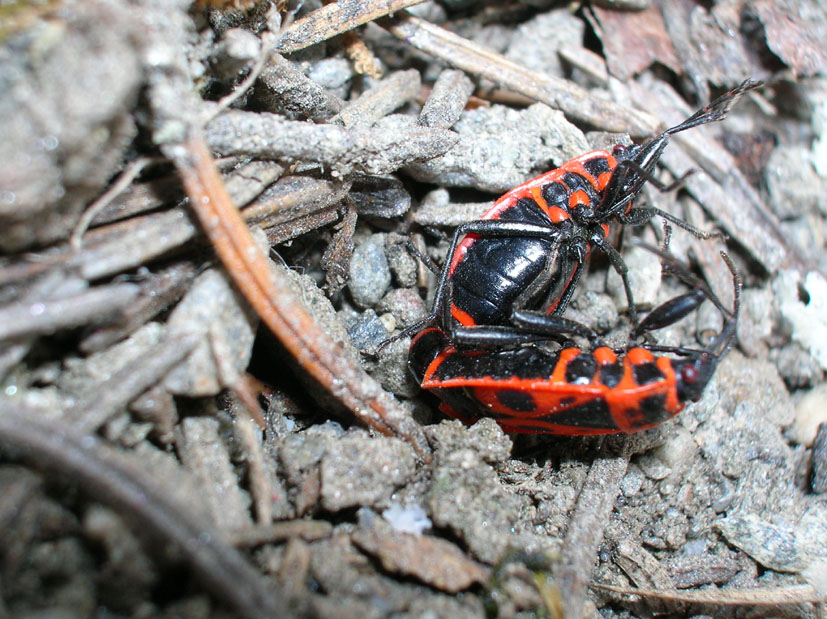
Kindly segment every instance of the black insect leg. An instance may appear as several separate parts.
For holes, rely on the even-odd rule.
[[[596,236],[592,242],[607,255],[613,267],[621,278],[627,300],[629,317],[634,329],[638,324],[636,308],[628,276],[628,267],[617,250],[601,238]]]
[[[577,262],[571,277],[557,303],[551,315],[558,316],[563,313],[571,300],[571,299],[579,281],[585,269],[585,262]],[[553,303],[553,298],[549,300]]]
[[[441,271],[429,256],[421,251],[415,244],[411,238],[407,238],[406,247],[414,254],[419,261],[423,264],[435,275],[440,276]]]
[[[627,215],[619,215],[617,218],[620,223],[634,226],[641,225],[649,221],[653,216],[658,216],[689,232],[697,238],[704,240],[712,238],[718,238],[725,241],[728,238],[725,232],[719,231],[706,231],[698,229],[679,218],[657,208],[653,207],[642,207],[632,209]]]
[[[569,267],[570,259],[568,253],[572,244],[564,238],[557,238],[547,256],[543,271],[534,281],[519,294],[512,304],[512,309],[521,309],[526,307],[530,301],[536,297],[543,291],[547,289],[555,273],[565,273]],[[556,285],[553,290],[547,292],[543,307],[547,308],[554,299],[559,289]],[[585,250],[582,255],[585,259]]]
[[[466,348],[471,350],[490,349],[498,350],[517,347],[524,344],[546,341],[552,341],[559,342],[563,340],[563,334],[554,332],[546,333],[542,332],[522,331],[518,327],[493,325],[491,326],[455,327],[451,339],[455,346],[459,348]]]
[[[669,326],[677,322],[698,308],[707,298],[706,290],[697,289],[667,301],[650,312],[630,333],[630,339],[636,339],[644,333]]]
[[[730,347],[734,339],[737,320],[740,308],[740,298],[742,281],[730,257],[723,251],[721,255],[733,277],[734,298],[732,310],[726,308],[710,288],[699,278],[690,272],[685,265],[669,253],[636,239],[634,243],[661,257],[665,270],[696,289],[695,290],[670,300],[654,309],[630,334],[632,339],[642,333],[667,326],[676,322],[698,307],[706,298],[715,305],[724,317],[724,325],[716,341],[704,353],[720,358]],[[650,349],[656,351],[676,352],[682,354],[687,354],[700,352],[682,348],[662,347],[646,345]]]
[[[593,329],[579,322],[557,316],[524,310],[514,312],[511,319],[520,330],[538,335],[544,335],[548,338],[558,339],[565,334],[579,336],[589,340],[593,347],[598,347],[604,345],[600,337]]]
[[[443,325],[450,325],[450,330],[446,333],[455,346],[474,350],[483,349],[492,349],[513,348],[524,344],[549,340],[558,341],[562,339],[561,334],[550,330],[536,332],[521,329],[517,326],[502,325],[454,326],[451,314],[451,304],[447,302],[442,305],[441,321]],[[451,298],[452,282],[449,278],[446,284],[446,300]]]

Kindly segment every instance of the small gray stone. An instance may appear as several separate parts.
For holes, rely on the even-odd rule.
[[[780,349],[770,348],[770,358],[775,364],[779,373],[790,388],[800,388],[813,387],[824,379],[824,371],[813,357],[796,342],[792,342]]]
[[[623,496],[629,498],[639,494],[645,480],[644,475],[638,467],[634,465],[630,465],[629,469],[621,482],[620,489]]]
[[[342,58],[328,58],[319,61],[312,66],[308,73],[308,77],[323,87],[329,89],[336,89],[345,86],[354,75],[352,64],[349,60]]]
[[[390,336],[374,310],[368,309],[358,316],[356,321],[348,327],[348,333],[355,347],[360,350],[371,350],[375,348]]]
[[[646,454],[639,457],[636,462],[639,467],[649,479],[656,480],[664,480],[671,472],[671,468],[666,465],[661,459],[653,455]]]
[[[407,362],[410,341],[407,337],[393,342],[382,349],[373,372],[374,378],[379,381],[383,388],[399,396],[411,398],[419,393],[420,387],[409,370]]]
[[[413,287],[417,284],[418,276],[418,266],[417,259],[410,252],[407,247],[406,239],[397,235],[389,235],[386,244],[386,253],[390,269],[398,285],[405,288],[409,288]]]
[[[211,58],[212,67],[216,74],[226,79],[233,77],[249,66],[250,62],[256,58],[260,51],[261,41],[255,34],[242,28],[231,28],[224,32],[221,42],[216,46]]]
[[[372,307],[383,297],[391,281],[391,274],[384,248],[385,244],[383,234],[376,234],[369,237],[355,248],[349,265],[350,281],[348,285],[352,297],[355,303],[362,307]]]
[[[756,514],[748,514],[743,517],[735,516],[730,516],[717,522],[716,526],[729,543],[739,548],[763,566],[774,570],[786,572],[796,572],[803,568],[806,564],[796,545],[795,532],[792,527],[786,527],[773,524],[764,520]]]
[[[599,334],[606,334],[616,326],[618,321],[618,312],[614,302],[609,295],[593,291],[586,291],[576,297],[566,314],[566,317],[588,325]]]
[[[423,301],[416,290],[409,288],[400,288],[392,290],[386,294],[377,306],[377,310],[381,312],[390,312],[394,317],[399,326],[403,328],[410,326],[423,319],[427,314],[427,310]]]

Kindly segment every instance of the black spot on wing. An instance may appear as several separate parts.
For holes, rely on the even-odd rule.
[[[572,172],[566,172],[562,179],[569,190],[569,194],[573,193],[578,190],[582,190],[588,193],[593,194],[595,190],[591,183],[587,178],[580,174]]]
[[[596,157],[584,163],[584,167],[594,178],[596,182],[600,175],[611,171],[608,161],[606,157]]]
[[[639,385],[644,385],[665,379],[665,375],[661,371],[654,362],[649,362],[633,366],[633,377],[635,382]]]
[[[517,200],[513,205],[502,212],[498,217],[499,220],[506,221],[512,221],[549,226],[551,225],[545,213],[533,198],[526,198],[525,197]]]
[[[597,399],[590,402],[542,418],[542,420],[550,423],[582,428],[590,428],[606,430],[618,430],[617,426],[609,413],[608,407],[605,401],[601,399]]]
[[[548,206],[557,206],[561,208],[567,209],[568,205],[568,192],[565,186],[559,182],[552,182],[542,187],[542,195]]]
[[[658,424],[670,418],[673,415],[665,409],[666,394],[658,394],[644,398],[640,403],[640,409],[648,424]]]
[[[597,363],[592,354],[581,352],[578,356],[571,360],[566,367],[565,378],[569,384],[587,384],[591,382],[597,370]]]
[[[531,393],[529,392],[512,389],[503,389],[496,392],[495,396],[502,405],[516,412],[533,412],[536,408],[536,403]]]
[[[600,373],[600,382],[609,389],[616,387],[622,379],[624,374],[624,367],[620,362],[617,363],[601,365],[599,369]]]

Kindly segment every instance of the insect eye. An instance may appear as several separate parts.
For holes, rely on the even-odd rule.
[[[622,144],[616,144],[613,148],[613,155],[616,155],[615,156],[624,154],[627,150],[626,146]]]
[[[696,382],[699,377],[699,373],[697,369],[694,365],[687,365],[682,368],[681,373],[681,377],[685,385],[686,384],[692,384]]]

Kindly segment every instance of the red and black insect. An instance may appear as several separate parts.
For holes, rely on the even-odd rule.
[[[733,275],[735,302],[731,311],[724,307],[710,290],[669,256],[650,248],[663,256],[671,272],[697,286],[692,292],[675,298],[654,309],[632,332],[632,337],[672,324],[687,315],[708,298],[717,306],[725,318],[721,333],[706,350],[640,344],[623,351],[613,350],[599,343],[598,336],[582,324],[575,329],[577,335],[588,335],[593,343],[590,351],[569,345],[555,352],[533,345],[501,350],[458,350],[445,333],[436,328],[427,329],[414,337],[409,354],[409,368],[423,388],[437,395],[443,402],[440,410],[469,424],[483,417],[492,417],[509,433],[548,433],[560,435],[587,435],[636,432],[656,426],[680,412],[687,402],[699,399],[721,359],[728,350],[734,337],[739,307],[741,281],[727,255],[721,253]]]
[[[761,82],[746,80],[737,88],[723,95],[682,122],[643,144],[589,152],[513,189],[498,199],[481,220],[460,225],[456,230],[437,286],[432,314],[387,342],[416,333],[428,324],[437,323],[455,345],[471,348],[498,348],[538,340],[535,334],[520,327],[516,315],[523,310],[537,311],[549,317],[543,330],[554,331],[566,326],[558,318],[571,298],[589,253],[595,247],[605,252],[623,280],[632,321],[636,322],[633,296],[626,276],[627,267],[619,254],[608,241],[610,221],[638,225],[657,215],[682,227],[703,238],[709,235],[656,208],[632,207],[632,202],[648,180],[663,192],[678,187],[683,178],[666,187],[651,176],[655,166],[673,134],[707,123],[723,119],[735,101],[745,92],[758,86]]]

